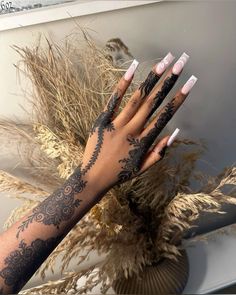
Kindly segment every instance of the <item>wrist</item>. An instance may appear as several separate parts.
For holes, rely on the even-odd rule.
[[[97,200],[97,202],[104,196],[109,189],[104,184],[102,179],[95,173],[92,170],[87,172],[84,176],[81,172],[80,165],[69,178],[66,182],[72,183],[75,188],[76,196],[76,197],[80,199],[84,199],[84,197],[87,201],[91,201],[93,202]]]

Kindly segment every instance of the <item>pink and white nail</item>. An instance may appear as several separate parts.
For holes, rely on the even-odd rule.
[[[184,85],[181,90],[181,93],[185,95],[187,95],[191,90],[197,81],[199,79],[193,75],[189,78],[189,79]]]
[[[180,129],[176,128],[174,132],[172,134],[168,140],[167,145],[168,147],[172,145],[173,141],[174,142],[180,131]]]
[[[174,60],[174,56],[169,52],[156,66],[156,72],[158,75],[162,75],[168,67],[172,62]]]
[[[124,76],[124,78],[126,81],[130,81],[132,78],[139,64],[139,63],[135,58],[132,63],[128,69],[127,70]]]
[[[180,74],[183,69],[189,58],[189,57],[190,56],[185,53],[184,52],[174,65],[172,71],[173,74],[178,75]]]

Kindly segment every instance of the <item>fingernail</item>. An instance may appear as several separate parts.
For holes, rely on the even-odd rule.
[[[176,128],[174,132],[172,134],[168,140],[167,145],[168,147],[171,146],[171,145],[174,141],[178,135],[180,131],[180,129]]]
[[[184,85],[181,90],[181,93],[185,95],[187,95],[191,90],[197,81],[199,79],[193,75],[189,78],[189,79]]]
[[[139,63],[135,58],[132,63],[128,69],[127,70],[124,76],[124,78],[126,81],[130,81],[132,78],[139,64]]]
[[[183,68],[187,62],[189,58],[189,57],[190,56],[185,53],[184,52],[174,65],[172,71],[173,74],[178,75],[180,74]]]
[[[174,59],[174,57],[170,51],[156,66],[156,73],[159,75],[163,74],[164,72],[167,68],[172,62]]]

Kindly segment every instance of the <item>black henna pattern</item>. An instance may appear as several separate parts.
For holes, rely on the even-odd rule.
[[[111,97],[108,103],[106,110],[101,113],[96,120],[90,132],[90,136],[92,136],[94,132],[95,132],[97,128],[99,129],[101,125],[103,128],[104,129],[108,129],[106,130],[110,131],[114,130],[114,125],[112,122],[112,118],[114,114],[118,103],[120,99],[120,95],[117,90]]]
[[[165,155],[167,148],[167,146],[165,146],[159,153],[159,154],[162,159]]]
[[[75,198],[75,195],[81,193],[87,185],[87,181],[83,181],[83,176],[89,171],[96,161],[101,149],[103,143],[105,129],[109,132],[115,130],[112,118],[114,114],[120,98],[119,92],[115,92],[112,96],[108,103],[106,111],[102,112],[96,121],[91,131],[91,136],[97,129],[98,138],[96,146],[92,155],[88,163],[83,170],[80,165],[62,187],[55,191],[50,197],[46,199],[35,208],[33,209],[32,214],[28,216],[26,220],[22,222],[18,228],[17,237],[18,239],[20,232],[24,231],[33,221],[42,223],[46,225],[54,225],[59,229],[61,222],[68,220],[73,216],[75,210],[80,204],[82,200]],[[37,239],[27,246],[23,239],[21,241],[18,250],[12,251],[4,261],[6,265],[0,272],[0,275],[4,280],[5,285],[12,287],[14,293],[19,291],[30,278],[32,274],[36,271],[43,261],[44,261],[57,245],[57,239],[61,240],[62,236],[59,238],[51,238],[45,241]],[[3,293],[3,288],[1,288],[0,293]],[[31,267],[29,272],[29,266]]]
[[[86,186],[87,182],[82,179],[82,178],[91,168],[95,163],[101,150],[104,138],[104,133],[106,129],[109,132],[115,130],[114,125],[112,122],[112,118],[115,112],[118,103],[120,99],[120,96],[117,90],[112,96],[108,103],[106,111],[102,112],[95,122],[95,123],[90,133],[90,137],[98,128],[98,139],[93,153],[87,165],[82,169],[80,165],[76,170],[63,186],[54,192],[50,197],[46,199],[35,208],[33,209],[33,213],[27,217],[27,219],[22,222],[18,229],[16,237],[19,238],[20,231],[22,232],[34,221],[42,223],[46,225],[55,225],[59,230],[60,222],[69,220],[74,214],[76,208],[80,206],[81,200],[74,198],[75,194],[78,194],[82,192]]]
[[[35,272],[42,263],[49,255],[52,251],[59,243],[62,239],[62,235],[58,237],[53,237],[46,240],[38,239],[32,241],[30,245],[27,245],[24,240],[20,241],[18,249],[13,251],[5,258],[4,262],[6,266],[0,271],[0,275],[4,280],[5,285],[12,288],[11,293],[18,293],[22,288],[25,284]],[[3,293],[3,287],[0,291]]]
[[[34,221],[42,223],[46,225],[55,225],[59,230],[59,226],[62,221],[68,220],[74,215],[75,210],[80,204],[82,200],[74,199],[75,194],[81,193],[85,187],[87,182],[82,180],[81,172],[81,168],[79,166],[65,184],[60,188],[53,193],[50,197],[46,199],[35,208],[33,209],[33,213],[24,220],[18,228],[18,231],[16,237],[19,237],[20,232],[22,232]]]
[[[147,143],[151,145],[159,134],[160,134],[162,130],[166,125],[172,117],[174,114],[176,109],[175,104],[175,98],[174,98],[166,105],[164,111],[161,113],[154,126],[155,127],[151,129],[146,136],[147,138]]]
[[[119,160],[119,163],[124,163],[124,164],[121,168],[123,169],[118,175],[119,184],[128,180],[139,171],[140,165],[147,150],[145,144],[144,140],[142,138],[141,140],[133,138],[132,136],[128,136],[126,140],[130,143],[128,144],[131,145],[135,148],[129,151],[129,156],[130,157]]]
[[[120,96],[117,91],[111,98],[107,106],[106,111],[102,112],[96,121],[90,133],[90,136],[97,131],[98,138],[96,146],[92,155],[88,163],[83,170],[80,165],[62,187],[57,190],[48,198],[43,201],[40,205],[33,209],[33,213],[19,226],[17,236],[34,221],[43,223],[46,225],[53,225],[59,228],[61,222],[70,219],[81,202],[75,195],[83,191],[87,184],[82,178],[95,163],[101,150],[104,139],[104,134],[105,130],[110,132],[115,130],[112,118],[115,112]],[[4,261],[6,266],[0,271],[0,275],[4,280],[5,285],[12,288],[12,292],[17,293],[25,284],[42,263],[50,254],[62,239],[62,234],[61,236],[44,240],[38,238],[28,245],[22,239],[17,250],[12,251]],[[150,146],[154,141],[156,137],[173,115],[175,110],[174,101],[173,99],[166,107],[153,128],[149,131],[147,135],[141,139],[136,139],[129,135],[127,139],[132,148],[129,152],[129,157],[121,160],[118,162],[123,163],[122,170],[118,175],[119,183],[129,179],[139,171],[141,162]],[[141,92],[145,95],[149,94],[159,78],[154,72],[142,85]],[[0,294],[4,292],[1,287]]]
[[[172,117],[175,111],[174,99],[166,105],[165,110],[161,114],[155,124],[153,128],[148,132],[146,136],[140,139],[136,139],[131,136],[128,136],[127,140],[132,147],[133,145],[133,149],[129,150],[128,157],[123,159],[119,160],[119,163],[123,163],[122,170],[118,175],[118,179],[119,183],[121,183],[130,179],[138,173],[140,169],[141,164],[147,152],[157,137],[168,122]],[[163,158],[165,150],[160,154]]]
[[[165,98],[168,94],[176,82],[178,78],[178,75],[172,74],[171,76],[166,79],[165,80],[161,88],[156,94],[153,100],[153,106],[149,115],[148,118],[148,120],[162,103]]]
[[[143,99],[148,96],[160,78],[157,74],[152,71],[148,74],[148,76],[144,82],[142,82],[139,88],[139,89],[141,92],[141,99]]]
[[[95,122],[94,126],[93,127],[90,132],[90,136],[92,136],[96,131],[97,130],[98,139],[93,153],[88,163],[82,171],[83,175],[88,172],[95,163],[101,150],[102,144],[103,144],[105,129],[109,132],[113,131],[115,130],[114,125],[112,121],[112,118],[115,112],[118,103],[120,99],[120,96],[118,92],[115,92],[110,99],[107,106],[107,109],[101,113]]]

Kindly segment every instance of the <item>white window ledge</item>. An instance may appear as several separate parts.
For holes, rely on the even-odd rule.
[[[19,12],[0,15],[0,31],[3,31],[32,25],[54,21],[58,20],[67,19],[71,17],[75,17],[109,11],[143,5],[149,4],[162,1],[163,0],[141,1],[142,0],[136,1],[135,0],[129,1],[115,1],[111,0],[107,1],[85,0],[79,0],[75,2],[68,3],[33,9],[27,12],[23,11]]]

